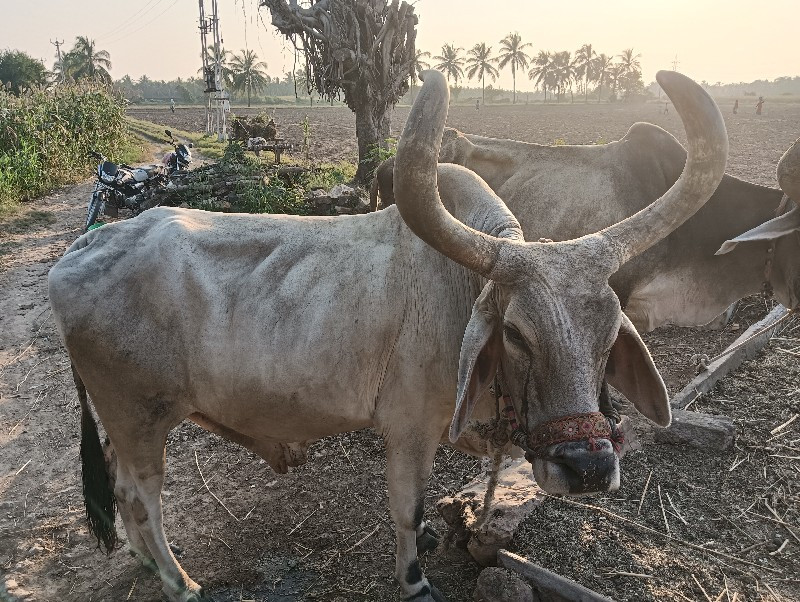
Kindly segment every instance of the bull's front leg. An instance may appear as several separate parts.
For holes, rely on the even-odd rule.
[[[386,436],[387,460],[387,482],[391,515],[396,527],[396,566],[395,575],[400,585],[404,600],[412,600],[420,602],[445,602],[445,599],[423,574],[418,559],[418,553],[436,546],[436,533],[423,521],[424,507],[424,495],[442,428],[436,427],[432,419],[427,425],[419,425],[405,432],[401,429]]]

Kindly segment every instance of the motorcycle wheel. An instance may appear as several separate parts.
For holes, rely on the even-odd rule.
[[[87,216],[84,231],[84,233],[88,231],[92,225],[96,222],[98,217],[102,214],[106,202],[104,194],[98,193],[93,194],[88,207]]]

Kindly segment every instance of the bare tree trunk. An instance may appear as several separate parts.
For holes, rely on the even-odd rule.
[[[516,80],[515,65],[512,61],[512,69],[513,87],[512,104],[516,104]]]
[[[356,134],[358,142],[359,156],[359,162],[355,178],[356,182],[368,182],[372,177],[377,166],[380,162],[378,148],[387,148],[386,140],[390,137],[390,127],[392,111],[391,107],[385,110],[381,110],[375,106],[370,97],[364,94],[356,110]]]

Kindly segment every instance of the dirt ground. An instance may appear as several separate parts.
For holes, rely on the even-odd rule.
[[[652,444],[649,427],[636,420],[644,448],[623,458],[621,491],[577,500],[587,508],[556,498],[546,499],[515,535],[514,550],[617,600],[800,600],[800,419],[774,434],[770,432],[800,412],[800,324],[793,322],[758,357],[727,378],[691,408],[733,417],[741,434],[734,450],[722,454]],[[307,464],[281,477],[248,451],[184,423],[170,434],[164,502],[167,538],[182,549],[182,566],[219,601],[394,600],[399,590],[392,580],[394,537],[387,510],[382,442],[371,431],[343,434],[314,444]],[[0,601],[4,587],[17,597],[42,601],[159,600],[161,583],[120,549],[107,557],[97,550],[85,527],[78,458],[79,410],[66,359],[47,302],[46,273],[80,232],[91,187],[85,182],[31,203],[18,215],[0,226]],[[619,137],[634,120],[650,120],[676,131],[678,118],[656,106],[522,106],[454,109],[449,123],[466,131],[546,142],[561,138],[572,144]],[[754,115],[726,115],[731,139],[730,173],[772,185],[777,158],[800,133],[800,105],[773,105],[759,121]],[[715,354],[768,310],[762,301],[749,298],[726,330],[660,329],[646,338],[673,394],[693,375],[692,354]],[[350,157],[354,147],[354,121],[345,108],[278,109],[278,123],[293,137],[291,127],[309,113],[316,153]],[[470,601],[479,569],[460,549],[439,550],[422,560],[427,575],[451,601]],[[445,526],[432,508],[437,498],[452,493],[479,472],[481,462],[442,446],[428,487],[426,516],[442,532]],[[177,111],[174,122],[168,110],[135,116],[191,130],[189,110]],[[398,109],[396,123],[406,115]]]

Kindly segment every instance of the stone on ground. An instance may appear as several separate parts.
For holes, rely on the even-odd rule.
[[[511,571],[494,567],[490,567],[483,570],[479,575],[473,597],[474,602],[538,602],[538,598],[534,598],[533,590],[525,581]]]

